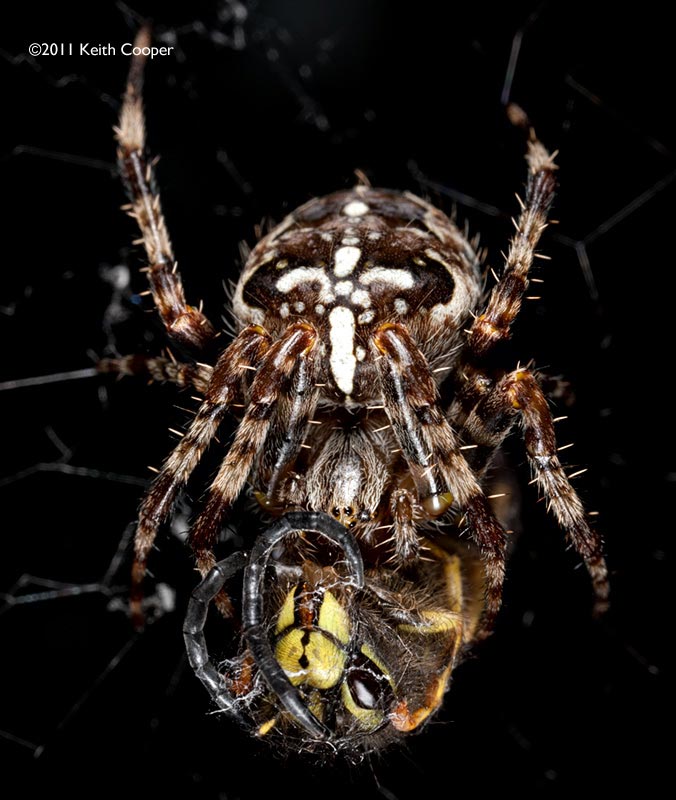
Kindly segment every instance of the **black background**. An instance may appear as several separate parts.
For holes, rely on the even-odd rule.
[[[195,578],[178,540],[164,534],[153,567],[158,578],[178,588],[177,608],[134,639],[126,619],[100,594],[22,604],[0,615],[3,656],[0,756],[20,778],[23,797],[48,789],[89,797],[145,797],[169,790],[191,798],[258,798],[270,783],[276,797],[379,796],[403,798],[510,790],[546,796],[580,790],[655,789],[664,773],[666,753],[655,727],[665,710],[661,653],[670,628],[667,551],[673,481],[669,332],[674,284],[673,225],[674,196],[673,57],[669,26],[653,4],[592,17],[589,2],[505,3],[497,10],[481,3],[289,2],[252,2],[240,27],[214,2],[134,4],[135,13],[154,18],[159,38],[175,33],[178,52],[149,65],[146,90],[150,147],[158,154],[163,203],[190,299],[204,298],[208,316],[218,319],[224,303],[223,280],[237,278],[240,241],[255,242],[254,225],[282,214],[313,196],[351,185],[355,167],[366,171],[373,183],[425,193],[481,233],[492,266],[499,267],[525,174],[520,137],[507,125],[500,100],[515,35],[523,34],[510,96],[527,109],[543,141],[560,151],[560,191],[542,249],[554,258],[540,268],[542,299],[528,302],[515,332],[514,354],[571,380],[578,400],[558,429],[570,469],[591,468],[575,482],[605,537],[613,583],[613,606],[605,621],[591,622],[588,581],[530,487],[524,491],[523,533],[511,562],[503,614],[493,638],[459,669],[442,714],[406,747],[354,767],[321,768],[309,759],[279,760],[222,718],[207,715],[208,698],[183,661],[180,624],[187,591]],[[3,252],[0,316],[4,380],[88,367],[94,353],[160,351],[165,342],[147,300],[134,294],[145,289],[135,230],[118,209],[124,198],[114,174],[113,123],[128,64],[123,56],[22,58],[31,42],[120,43],[131,40],[135,17],[125,6],[102,2],[84,11],[63,2],[44,8],[18,4],[5,18],[1,45]],[[149,464],[158,465],[175,440],[166,427],[181,427],[193,402],[169,388],[91,380],[3,392],[1,589],[9,589],[23,573],[74,583],[98,582],[136,512]],[[115,296],[104,272],[117,263],[131,266],[131,287]],[[580,257],[584,240],[598,295],[584,278]],[[527,482],[522,453],[514,442],[520,479]]]

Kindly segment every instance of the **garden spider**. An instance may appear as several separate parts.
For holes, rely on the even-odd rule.
[[[599,612],[607,605],[608,579],[599,536],[589,528],[582,504],[559,462],[551,414],[537,378],[529,369],[487,370],[487,357],[511,335],[555,190],[555,161],[530,129],[528,143],[528,185],[501,277],[484,302],[479,258],[470,242],[440,210],[412,194],[373,188],[362,178],[356,187],[309,201],[261,239],[249,255],[234,292],[232,311],[239,331],[212,366],[196,361],[214,342],[217,332],[204,313],[186,302],[145,147],[142,84],[144,57],[133,58],[118,129],[119,164],[147,255],[150,292],[169,336],[196,360],[181,361],[135,356],[101,361],[100,371],[143,375],[194,387],[204,395],[199,411],[154,480],[141,505],[135,543],[131,601],[135,620],[141,622],[141,587],[157,533],[228,412],[241,406],[241,420],[188,538],[203,580],[193,595],[184,629],[190,663],[217,703],[254,733],[309,747],[372,750],[422,726],[440,705],[454,665],[470,644],[490,633],[500,607],[505,569],[506,536],[482,488],[487,468],[511,429],[519,421],[535,480],[556,520],[588,567]],[[222,525],[249,482],[271,525],[253,541],[251,554],[236,553],[218,563],[215,556]],[[239,649],[219,670],[211,663],[202,632],[212,598],[223,615],[237,620]],[[224,592],[243,570],[241,592]],[[524,113],[512,108],[513,121],[529,129]],[[148,47],[150,32],[143,27],[135,45]],[[441,380],[452,401],[443,409],[439,391]]]

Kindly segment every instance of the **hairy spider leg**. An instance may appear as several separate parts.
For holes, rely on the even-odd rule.
[[[507,255],[502,277],[492,291],[485,311],[474,320],[462,357],[464,361],[460,373],[464,378],[450,411],[450,418],[461,421],[461,433],[480,446],[468,457],[472,466],[479,474],[483,472],[512,426],[515,419],[520,417],[530,464],[539,488],[546,498],[548,507],[578,553],[582,556],[591,578],[595,597],[595,614],[602,614],[608,607],[609,585],[607,567],[602,552],[602,538],[590,528],[581,502],[564,471],[557,454],[557,444],[551,415],[544,393],[531,371],[518,369],[494,381],[480,364],[497,343],[509,338],[512,324],[519,312],[539,239],[547,224],[547,215],[553,199],[556,186],[554,158],[539,141],[520,110],[512,107],[510,112],[515,123],[529,128],[527,159],[529,170],[525,199]]]
[[[187,432],[167,459],[144,498],[139,513],[139,520],[135,540],[135,555],[132,571],[131,608],[136,624],[142,624],[142,582],[146,572],[148,556],[160,526],[171,513],[173,503],[180,488],[185,485],[217,431],[226,413],[240,393],[243,380],[250,369],[259,363],[270,344],[270,337],[260,326],[249,326],[242,331],[218,359],[207,388],[206,395]]]
[[[393,524],[393,539],[394,551],[390,560],[395,564],[403,565],[414,562],[418,558],[420,551],[420,538],[416,524],[416,514],[417,500],[414,493],[403,487],[398,487],[391,492],[390,497],[389,508]]]
[[[125,376],[146,377],[148,382],[171,383],[181,388],[192,387],[201,394],[205,394],[214,370],[210,365],[198,363],[186,363],[171,358],[147,356],[139,354],[134,354],[116,358],[103,358],[95,365],[99,373],[106,374],[115,374],[121,377]]]
[[[314,416],[319,395],[318,383],[321,364],[321,360],[314,356],[299,359],[290,387],[280,395],[274,425],[277,436],[269,436],[260,462],[259,470],[265,474],[258,477],[265,488],[265,495],[256,495],[263,508],[272,509],[286,507],[285,499],[281,495],[287,478],[297,459],[306,437],[310,419]]]
[[[198,568],[204,576],[215,564],[213,551],[223,519],[240,494],[257,458],[261,452],[270,433],[277,405],[284,394],[289,391],[289,382],[300,369],[303,362],[308,363],[306,378],[314,374],[313,361],[317,359],[319,336],[314,327],[304,322],[297,322],[289,326],[279,339],[274,342],[262,360],[251,385],[249,404],[234,437],[232,444],[210,488],[205,506],[191,530],[189,542],[195,554]],[[307,420],[313,413],[317,394],[314,380],[296,388],[300,403],[299,416]],[[301,441],[299,436],[294,442],[299,449]]]
[[[515,223],[516,232],[510,242],[502,276],[491,292],[485,311],[476,317],[468,333],[466,352],[476,360],[484,357],[500,342],[509,338],[512,323],[519,313],[524,293],[528,286],[528,274],[535,256],[535,249],[547,224],[547,215],[553,199],[556,187],[555,173],[558,168],[554,162],[554,158],[539,141],[531,128],[526,158],[529,168],[525,201],[521,202],[521,213]]]
[[[503,376],[469,413],[461,430],[482,446],[484,463],[502,442],[516,419],[520,420],[529,461],[536,483],[546,499],[547,507],[570,542],[583,559],[590,575],[595,596],[595,613],[599,615],[607,610],[609,593],[608,571],[602,551],[602,541],[600,535],[589,527],[582,503],[565,472],[557,455],[557,444],[552,417],[546,398],[534,375],[529,370],[515,370]]]
[[[216,335],[214,328],[202,311],[187,304],[181,279],[178,273],[170,239],[162,212],[159,192],[156,187],[152,161],[146,157],[146,140],[142,93],[145,56],[140,54],[144,47],[150,46],[150,29],[144,25],[137,35],[132,60],[118,126],[115,130],[118,147],[119,167],[130,202],[127,212],[138,222],[142,238],[138,242],[144,245],[149,264],[145,269],[154,301],[167,332],[175,341],[187,346],[193,351],[203,351]]]
[[[383,402],[396,439],[408,463],[423,509],[427,508],[431,517],[449,509],[453,499],[447,496],[450,491],[463,510],[469,533],[480,549],[486,572],[486,605],[479,635],[485,635],[490,631],[500,607],[505,570],[506,537],[504,531],[492,512],[479,484],[458,446],[455,435],[439,404],[438,390],[426,360],[402,324],[386,323],[375,332],[373,343],[382,356],[377,362],[383,394]],[[434,507],[438,497],[439,508]]]

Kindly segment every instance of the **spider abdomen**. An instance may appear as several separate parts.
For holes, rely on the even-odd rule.
[[[373,365],[373,336],[378,327],[389,322],[403,322],[429,361],[452,352],[465,319],[480,297],[477,253],[451,220],[427,202],[411,194],[360,186],[310,201],[292,213],[257,244],[248,259],[234,295],[234,313],[241,324],[262,324],[273,336],[280,335],[291,322],[303,320],[315,326],[321,336],[327,396],[354,402],[368,402],[377,383]]]

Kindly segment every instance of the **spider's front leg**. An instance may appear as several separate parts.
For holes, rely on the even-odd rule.
[[[545,395],[531,372],[526,370],[516,370],[503,376],[469,413],[462,429],[488,453],[500,444],[516,418],[520,418],[529,460],[538,487],[545,497],[548,507],[576,551],[582,556],[591,578],[595,597],[595,614],[601,614],[607,609],[609,592],[608,572],[602,549],[602,538],[589,527],[582,503],[565,473],[558,456],[553,421]]]
[[[319,394],[317,383],[319,379],[320,360],[313,351],[300,358],[294,368],[293,377],[288,388],[284,388],[280,395],[273,427],[276,434],[268,437],[260,459],[256,477],[259,486],[265,487],[265,493],[260,492],[256,493],[257,500],[263,508],[271,511],[284,509],[296,503],[293,481],[289,487],[289,479],[306,437],[309,421],[314,415]]]
[[[486,570],[486,607],[480,630],[484,636],[490,631],[500,607],[505,568],[505,533],[493,514],[477,480],[459,449],[455,436],[439,405],[437,388],[426,360],[402,324],[386,323],[376,331],[373,342],[381,357],[377,361],[383,395],[383,403],[395,437],[405,457],[415,484],[421,506],[430,517],[438,516],[448,509],[455,499],[464,512],[468,531],[480,549]]]
[[[546,227],[548,214],[556,189],[556,166],[554,158],[537,138],[523,111],[515,106],[510,106],[508,110],[514,123],[528,130],[528,137],[526,160],[529,168],[525,199],[520,201],[521,211],[514,224],[516,231],[510,242],[501,277],[491,291],[485,310],[474,319],[461,355],[462,362],[458,371],[463,378],[449,412],[450,419],[464,421],[467,415],[493,388],[494,382],[486,373],[483,366],[487,357],[496,346],[510,338],[512,325],[519,314],[534,258],[540,257],[535,250]],[[483,437],[475,440],[481,449],[468,457],[479,471],[483,470],[505,435],[496,418],[494,431],[484,430]]]
[[[234,437],[232,444],[210,488],[206,504],[190,532],[190,544],[196,556],[198,568],[203,576],[216,564],[213,551],[223,519],[244,488],[245,483],[268,440],[279,402],[292,392],[296,400],[291,402],[291,415],[281,414],[288,425],[275,467],[275,474],[282,474],[289,463],[297,456],[308,421],[314,412],[317,400],[316,371],[318,367],[318,333],[311,324],[298,322],[289,326],[281,337],[271,346],[262,361],[251,386],[249,404]]]
[[[145,55],[133,56],[118,126],[115,130],[118,146],[119,167],[131,205],[128,213],[138,222],[149,264],[145,269],[154,301],[167,332],[176,341],[187,346],[193,351],[201,351],[217,336],[213,326],[200,310],[187,304],[161,207],[160,197],[155,185],[153,162],[146,155],[145,123],[142,98],[143,75]],[[143,27],[136,36],[134,51],[139,53],[150,45],[150,32],[148,27]]]
[[[553,200],[556,187],[555,173],[558,168],[554,162],[554,156],[550,155],[531,129],[529,133],[528,149],[526,158],[529,168],[525,200],[521,202],[521,213],[515,223],[516,231],[510,243],[501,279],[491,292],[485,311],[475,318],[468,334],[467,351],[474,360],[483,359],[499,342],[510,338],[512,324],[519,313],[524,293],[528,286],[528,276],[533,260],[536,256],[535,249],[547,224],[547,215]]]
[[[166,461],[147,493],[140,508],[138,525],[135,540],[135,555],[132,570],[131,609],[136,626],[142,625],[142,582],[146,573],[147,559],[160,526],[169,516],[178,491],[185,485],[217,431],[220,424],[232,403],[240,393],[243,379],[250,369],[258,364],[270,345],[270,336],[260,326],[249,326],[242,331],[218,359],[208,384],[205,397],[187,432]]]

